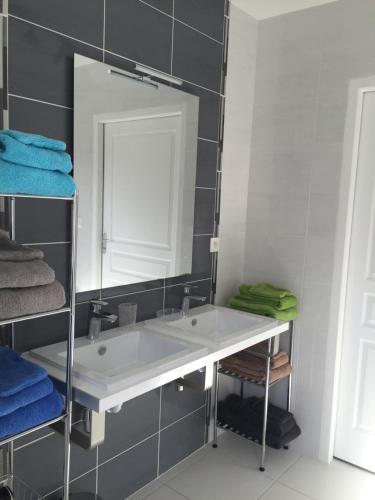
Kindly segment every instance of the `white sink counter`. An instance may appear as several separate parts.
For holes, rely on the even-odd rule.
[[[163,321],[155,319],[136,325],[134,329],[116,328],[102,333],[100,340],[91,341],[84,337],[75,340],[73,379],[73,399],[87,408],[100,413],[108,410],[145,393],[202,368],[211,376],[213,364],[223,358],[287,331],[289,327],[288,323],[225,308],[208,305],[192,309],[186,317]],[[23,356],[44,367],[52,378],[65,383],[66,341],[31,351]]]

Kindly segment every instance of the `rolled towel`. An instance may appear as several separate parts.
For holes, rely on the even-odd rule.
[[[47,377],[41,381],[27,388],[20,391],[14,395],[6,397],[0,397],[0,417],[7,415],[21,408],[37,401],[47,396],[52,393],[54,387],[52,381]]]
[[[0,230],[0,261],[5,261],[22,262],[31,261],[37,259],[42,259],[44,255],[43,251],[38,249],[18,244],[17,242],[10,240],[7,232],[3,230]]]
[[[55,271],[41,259],[36,260],[25,262],[4,262],[0,261],[0,289],[5,288],[19,288],[32,287],[50,284],[55,280]]]
[[[62,152],[66,150],[66,146],[65,142],[58,140],[46,137],[41,135],[28,133],[16,130],[8,129],[0,132],[1,135],[5,135],[13,138],[22,143],[26,145],[30,145],[55,151],[62,151]]]
[[[6,416],[0,417],[0,437],[10,436],[24,431],[37,426],[47,421],[60,416],[63,408],[63,401],[61,396],[55,389],[51,394],[33,403],[23,407]]]
[[[28,288],[8,289],[0,289],[0,320],[10,319],[16,317],[30,315],[60,309],[65,305],[66,300],[64,288],[58,281],[54,281],[52,284]]]
[[[23,359],[20,354],[13,350],[6,347],[0,347],[0,397],[4,398],[12,396],[25,389],[27,389],[47,378],[47,373],[45,369],[33,363]]]
[[[30,144],[28,145],[11,136],[0,132],[0,159],[16,164],[46,170],[59,171],[66,174],[70,173],[72,169],[72,163],[70,155],[63,151],[59,151],[48,149]]]
[[[37,168],[26,167],[5,161],[0,159],[0,190],[2,193],[15,194],[26,194],[46,196],[54,196],[58,197],[71,196],[75,193],[76,189],[75,182],[71,176],[57,171],[39,169]]]

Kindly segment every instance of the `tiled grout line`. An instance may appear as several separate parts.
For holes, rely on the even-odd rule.
[[[102,61],[105,62],[105,46],[106,28],[106,0],[103,0],[103,36],[102,40],[103,56]]]
[[[128,448],[106,460],[100,463],[100,465],[98,462],[98,469],[104,465],[110,462],[127,453],[132,450],[138,446],[155,437],[159,434],[159,432],[155,432],[147,437]]]
[[[171,57],[170,72],[172,76],[173,74],[173,64],[174,46],[174,37],[175,19],[174,15],[175,11],[175,0],[172,0],[172,27],[171,46]]]
[[[200,140],[213,143],[218,144],[219,144],[220,141],[219,140],[215,140],[202,137],[198,136],[198,140]]]
[[[66,106],[55,103],[50,102],[32,98],[15,94],[9,93],[8,96],[20,99],[26,100],[43,104],[60,108],[73,111],[73,107]]]
[[[172,15],[167,13],[148,3],[147,1],[143,0],[137,0],[140,2],[155,10],[168,17],[173,18],[178,22],[188,27],[193,30],[210,39],[218,44],[223,45],[223,42],[192,26],[181,20],[177,18],[175,18],[174,5],[174,0],[173,1],[173,8]]]
[[[53,33],[75,41],[82,44],[89,46],[98,50],[102,52],[103,48],[90,43],[79,39],[70,35],[64,34],[66,33],[61,32],[40,24],[12,14],[9,14],[9,18],[17,19],[18,20],[35,26],[41,29],[43,29]]]
[[[187,418],[200,411],[207,406],[206,405],[205,403],[204,405],[202,405],[198,408],[193,411],[192,411],[175,421],[168,425],[161,428],[160,431],[161,432],[165,431],[165,430],[170,428]]]
[[[159,396],[159,409],[158,430],[158,440],[157,461],[157,476],[155,477],[159,477],[160,471],[160,453],[161,433],[161,425],[162,405],[162,394],[163,386],[160,387]]]
[[[80,475],[69,481],[70,484],[73,483],[87,475],[95,471],[97,471],[97,467],[95,467],[88,470],[88,471]],[[48,492],[41,497],[44,498],[52,494],[57,492],[63,488],[62,484],[61,486],[55,489]]]
[[[176,493],[181,497],[187,500],[193,500],[190,498],[178,491],[174,488],[168,483],[163,483],[163,487],[168,489],[172,491],[174,493]],[[147,497],[144,499],[142,500],[147,500],[148,497]]]
[[[181,20],[176,18],[176,21],[193,30],[199,33],[209,39],[213,41],[219,45],[223,46],[223,42],[218,40],[211,36],[207,34],[188,24]]]
[[[197,283],[201,282],[208,281],[212,280],[212,277],[208,277],[210,278],[205,278],[198,280],[191,280],[190,282],[188,279],[186,283],[190,284],[193,283]],[[183,283],[178,283],[174,284],[166,285],[166,288],[170,288],[179,286],[183,286],[185,284]]]

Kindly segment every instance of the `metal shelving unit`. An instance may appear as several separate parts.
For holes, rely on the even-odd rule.
[[[19,478],[12,474],[0,477],[0,486],[6,486],[10,487],[14,495],[15,500],[41,500],[42,497],[27,484]]]
[[[52,200],[67,201],[71,202],[71,221],[70,284],[70,293],[69,306],[57,310],[0,321],[0,326],[10,325],[10,347],[14,349],[14,325],[20,322],[43,317],[59,314],[69,314],[69,330],[67,338],[66,390],[65,399],[65,410],[62,415],[18,434],[8,437],[0,441],[0,448],[7,446],[8,450],[7,471],[0,471],[0,477],[3,475],[1,482],[12,481],[12,483],[20,485],[23,496],[15,497],[16,499],[21,498],[39,499],[38,494],[34,492],[24,483],[20,479],[13,475],[14,468],[13,463],[13,444],[17,440],[58,422],[64,422],[64,438],[65,442],[64,455],[64,487],[63,500],[69,500],[69,494],[70,462],[70,438],[72,426],[72,378],[74,343],[75,321],[75,297],[76,293],[75,282],[76,252],[77,218],[77,196],[67,197],[23,195],[0,193],[0,198],[4,198],[9,200],[9,228],[10,238],[16,240],[16,222],[15,218],[16,202],[16,198],[22,198]]]
[[[213,447],[217,449],[217,427],[232,431],[232,432],[256,443],[261,444],[262,450],[259,470],[265,471],[266,443],[267,421],[268,414],[269,394],[270,387],[271,388],[288,378],[287,405],[287,411],[290,412],[291,406],[291,398],[292,374],[270,383],[270,369],[272,353],[272,337],[267,341],[267,353],[263,354],[256,352],[257,356],[263,357],[265,362],[265,374],[266,376],[264,384],[230,371],[220,368],[219,362],[215,363],[215,381],[216,379],[214,394],[214,432]],[[258,386],[264,387],[264,406],[262,432],[262,439],[260,440],[244,433],[223,422],[218,421],[217,413],[219,384],[219,373],[241,381],[241,397],[243,398],[244,389],[243,384],[250,383]],[[289,361],[292,366],[293,350],[294,346],[293,341],[293,322],[291,321],[289,325]],[[284,448],[287,449],[286,445]]]

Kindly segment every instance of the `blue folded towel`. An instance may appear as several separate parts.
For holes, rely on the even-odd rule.
[[[12,194],[25,194],[51,196],[72,196],[75,192],[76,188],[74,180],[71,176],[60,172],[27,167],[4,161],[0,159],[0,192]]]
[[[26,144],[5,133],[0,132],[0,159],[20,165],[48,170],[59,171],[68,174],[72,169],[72,163],[70,155],[66,152],[53,150],[42,147],[35,146],[31,144]]]
[[[0,418],[30,404],[40,400],[49,395],[53,392],[54,387],[52,382],[48,377],[43,380],[27,388],[22,390],[15,394],[7,397],[0,397]]]
[[[1,417],[0,418],[0,436],[2,438],[16,434],[37,426],[47,421],[60,416],[63,408],[63,401],[61,396],[55,389],[51,394],[40,400],[17,410],[11,414]]]
[[[66,151],[66,146],[65,142],[40,135],[27,133],[15,130],[8,129],[1,131],[1,135],[6,135],[13,138],[26,145],[37,146],[35,147],[49,149],[53,151]]]
[[[47,371],[41,367],[22,358],[20,354],[13,350],[5,347],[0,347],[0,397],[8,397],[14,395],[23,390],[47,378]]]

